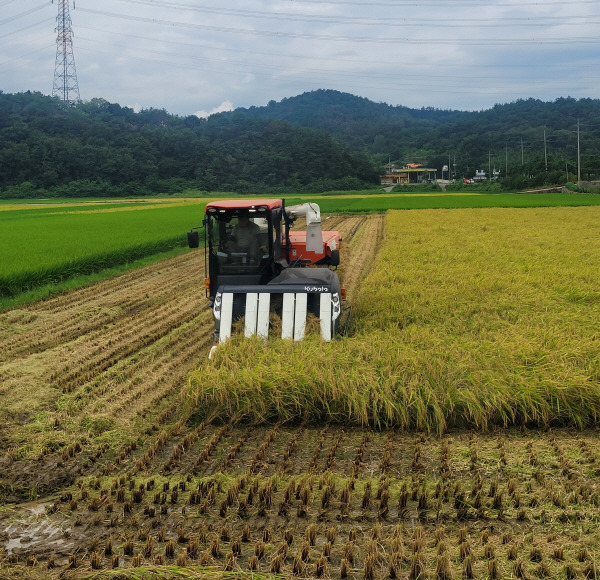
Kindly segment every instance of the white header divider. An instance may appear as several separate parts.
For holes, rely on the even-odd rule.
[[[300,341],[304,338],[306,329],[308,293],[283,293],[282,320],[281,338]],[[270,305],[271,293],[249,292],[246,294],[244,336],[249,337],[256,335],[264,339],[268,338],[270,319]],[[223,343],[231,337],[232,332],[234,293],[226,292],[222,294],[220,309],[219,343]],[[332,299],[332,293],[320,293],[320,323],[321,337],[326,341],[333,340]]]

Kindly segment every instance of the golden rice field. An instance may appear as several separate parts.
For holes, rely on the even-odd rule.
[[[0,578],[346,578],[359,579],[558,578],[568,580],[600,577],[600,443],[596,418],[600,385],[600,291],[600,208],[390,211],[386,216],[335,216],[328,221],[328,229],[340,229],[344,240],[340,275],[355,311],[351,336],[328,345],[311,339],[299,344],[233,340],[208,361],[212,320],[203,298],[203,256],[192,252],[33,305],[0,313]]]
[[[563,209],[486,209],[389,212],[386,223],[386,236],[370,272],[354,298],[355,318],[353,337],[326,346],[313,339],[300,344],[238,341],[220,351],[214,364],[206,362],[192,375],[191,390],[195,403],[204,413],[243,414],[251,420],[302,418],[311,421],[336,420],[374,427],[414,428],[440,433],[452,427],[485,428],[519,425],[587,427],[595,425],[600,411],[600,210],[593,208]]]

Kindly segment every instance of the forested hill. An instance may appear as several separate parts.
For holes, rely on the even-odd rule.
[[[252,118],[244,115],[216,115],[206,120],[191,116],[184,118],[170,115],[164,110],[147,110],[139,112],[97,98],[70,108],[57,99],[34,93],[0,94],[0,197],[30,197],[41,194],[63,196],[140,195],[156,192],[177,192],[189,187],[206,190],[264,193],[284,191],[316,191],[357,188],[379,183],[378,169],[365,153],[348,149],[325,131],[302,127],[277,119]]]
[[[496,105],[490,109],[476,112],[424,108],[416,109],[377,103],[355,96],[330,90],[318,90],[275,102],[271,101],[267,106],[239,109],[234,113],[255,117],[284,120],[302,126],[324,129],[349,148],[366,152],[382,167],[390,159],[401,164],[416,162],[440,170],[442,166],[456,163],[457,176],[472,176],[476,168],[498,167],[507,187],[514,188],[564,181],[566,168],[572,174],[577,172],[577,127],[579,122],[582,177],[586,179],[600,179],[600,99],[560,98],[551,102],[529,99]]]
[[[317,90],[293,97],[286,98],[279,102],[271,101],[264,107],[241,108],[236,110],[236,114],[242,113],[251,116],[284,120],[302,126],[323,129],[337,136],[346,144],[353,147],[370,149],[374,138],[382,133],[412,128],[420,131],[423,128],[468,118],[472,114],[466,112],[428,108],[412,109],[402,106],[393,106],[383,103],[376,103],[365,98],[333,90]]]
[[[69,108],[59,100],[36,93],[0,94],[0,197],[47,195],[75,196],[140,195],[157,192],[178,192],[188,188],[260,193],[298,192],[364,188],[379,182],[379,174],[390,160],[401,165],[414,162],[438,169],[438,178],[444,165],[451,165],[457,177],[472,177],[476,169],[499,169],[502,186],[511,189],[558,183],[577,174],[578,128],[582,179],[600,180],[600,100],[563,98],[550,102],[529,99],[474,112],[393,106],[330,90],[317,90],[262,106],[214,115],[207,119],[169,115],[165,110],[150,109],[136,113],[131,109],[98,98]]]

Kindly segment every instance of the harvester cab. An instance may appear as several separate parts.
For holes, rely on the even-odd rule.
[[[321,336],[326,340],[330,340],[340,333],[342,309],[346,314],[342,332],[346,332],[350,311],[341,307],[345,294],[333,269],[339,265],[340,233],[333,231],[322,231],[319,206],[315,204],[303,204],[286,208],[284,200],[274,199],[251,199],[247,200],[225,200],[207,204],[203,221],[205,249],[206,294],[213,308],[216,342],[223,342],[231,336],[233,324],[244,317],[244,332],[246,336],[258,335],[266,339],[272,326],[271,314],[275,313],[281,320],[281,337],[301,340],[304,336],[308,316],[310,312],[319,319]],[[199,247],[200,240],[198,230],[188,231],[188,246]],[[292,225],[300,216],[306,219],[306,231],[292,231]]]

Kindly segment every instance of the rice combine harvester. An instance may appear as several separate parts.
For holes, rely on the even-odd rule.
[[[206,294],[213,309],[216,343],[222,343],[231,337],[233,324],[244,317],[244,333],[246,337],[256,335],[267,339],[271,325],[271,314],[275,313],[281,318],[281,337],[298,341],[303,339],[307,323],[307,314],[311,313],[319,319],[321,337],[327,341],[347,332],[351,310],[342,306],[345,294],[334,269],[339,265],[341,236],[338,231],[322,231],[319,205],[311,203],[285,207],[285,201],[279,199],[217,200],[206,205],[203,223],[205,247],[205,282]],[[188,234],[189,248],[198,248],[200,240],[199,228],[193,228]],[[306,231],[291,231],[292,226],[298,217],[306,217]]]

